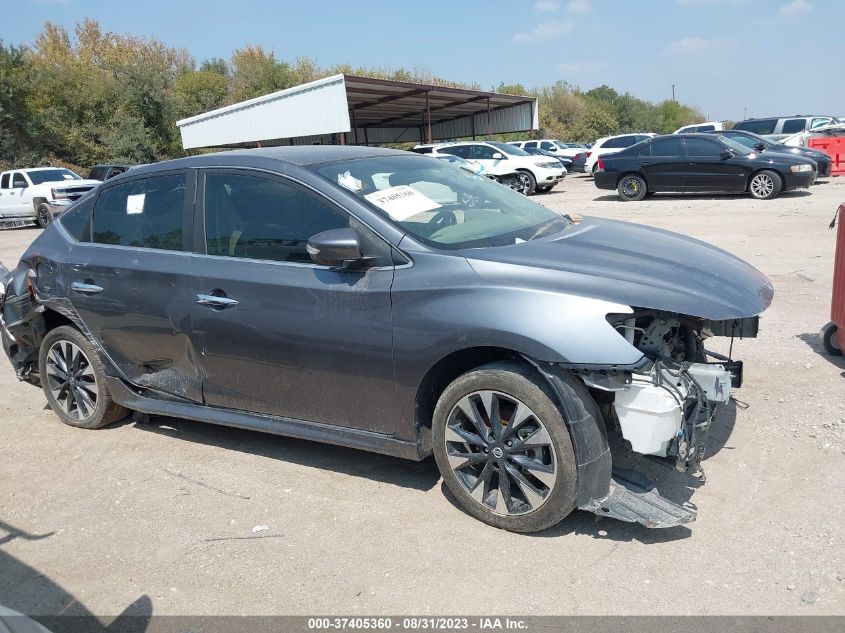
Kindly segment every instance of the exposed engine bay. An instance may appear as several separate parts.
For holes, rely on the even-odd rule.
[[[651,310],[637,310],[631,315],[609,315],[608,320],[621,335],[642,352],[647,360],[636,370],[625,374],[624,379],[591,386],[613,392],[612,415],[623,438],[629,442],[634,452],[673,459],[677,469],[704,478],[701,461],[704,456],[707,432],[719,407],[729,401],[732,388],[740,388],[742,380],[742,363],[725,356],[704,350],[704,341],[712,336],[753,337],[757,335],[757,317],[727,321],[713,321]]]

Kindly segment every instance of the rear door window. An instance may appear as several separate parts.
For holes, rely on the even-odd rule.
[[[10,174],[8,173],[4,173],[0,179],[0,189],[7,189],[11,187],[9,187],[10,179]]]
[[[623,136],[617,139],[616,138],[617,143],[614,147],[621,148],[625,148],[629,147],[633,145],[637,142],[636,136],[632,135],[628,136]]]
[[[521,147],[524,148],[537,148],[538,144],[535,140],[531,142],[527,142]]]
[[[784,121],[782,127],[782,134],[793,134],[804,131],[806,127],[807,120],[803,118],[798,119],[789,119]]]
[[[183,172],[138,179],[105,189],[98,196],[93,215],[93,242],[103,244],[129,246],[162,250],[184,251],[183,229],[186,195],[186,176]]]
[[[777,123],[777,119],[760,119],[756,120],[748,120],[737,123],[734,127],[735,129],[742,130],[762,135],[773,134]]]
[[[719,144],[703,138],[687,138],[685,141],[686,153],[688,157],[699,158],[710,158],[719,157],[723,149]]]
[[[469,146],[451,146],[437,150],[441,153],[445,153],[460,157],[461,158],[468,158],[470,153],[471,147]]]
[[[682,140],[679,138],[664,138],[651,143],[652,155],[656,157],[679,157],[683,155]]]

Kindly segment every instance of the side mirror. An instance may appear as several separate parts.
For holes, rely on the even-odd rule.
[[[354,268],[364,262],[359,239],[354,229],[347,228],[324,231],[314,235],[308,240],[307,251],[312,260],[317,264],[334,267]]]
[[[761,152],[765,150],[765,145],[761,142],[754,144],[754,148],[756,152]]]
[[[725,160],[733,157],[734,153],[730,150],[725,149],[727,150],[722,151],[720,155],[721,159]]]
[[[505,158],[504,155],[498,152],[494,152],[492,156],[492,159],[496,160],[500,160]]]

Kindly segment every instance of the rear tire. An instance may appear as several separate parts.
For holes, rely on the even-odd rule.
[[[754,174],[749,182],[748,189],[753,198],[760,199],[771,199],[777,197],[781,191],[783,185],[781,177],[775,172],[768,170],[764,170]]]
[[[838,343],[837,338],[838,327],[832,322],[825,325],[821,330],[819,336],[823,348],[828,355],[835,356],[842,356],[843,352]]]
[[[636,174],[625,174],[618,182],[617,190],[619,196],[622,201],[638,201],[643,199],[648,193],[647,184],[643,178]]]
[[[553,526],[572,512],[576,504],[577,476],[573,445],[563,416],[548,385],[533,369],[514,362],[496,362],[461,375],[445,389],[436,406],[432,426],[433,452],[445,484],[461,505],[470,515],[495,527],[516,532],[534,532]]]
[[[42,341],[39,357],[39,373],[43,390],[49,405],[62,422],[71,426],[87,429],[98,429],[124,417],[129,411],[112,400],[105,382],[105,373],[99,357],[91,344],[78,330],[70,326],[60,326],[49,332]]]
[[[47,203],[41,203],[37,206],[37,210],[36,220],[38,225],[43,229],[50,225],[53,219],[52,211]]]

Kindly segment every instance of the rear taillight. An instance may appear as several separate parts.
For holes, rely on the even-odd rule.
[[[593,152],[589,151],[586,153],[586,157],[589,158]]]
[[[604,163],[602,158],[600,156],[597,161],[597,169],[602,170],[604,170]]]

